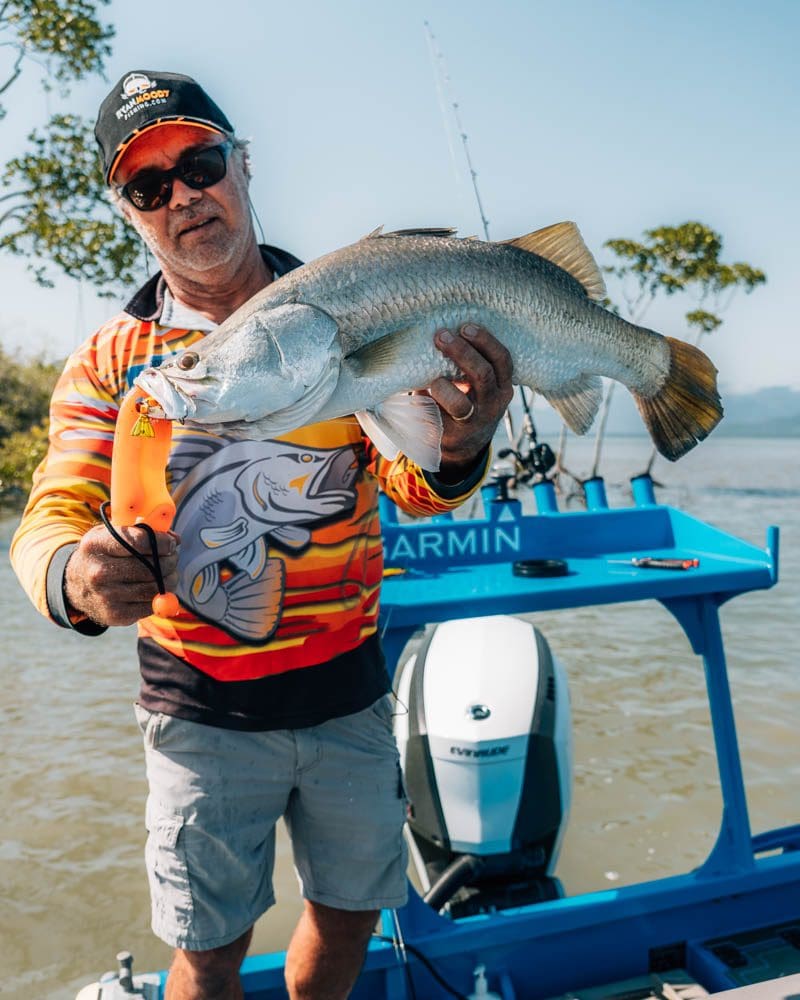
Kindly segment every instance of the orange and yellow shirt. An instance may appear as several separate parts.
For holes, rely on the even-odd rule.
[[[410,515],[430,515],[454,509],[477,487],[486,464],[459,489],[441,487],[403,455],[390,462],[379,455],[352,416],[306,427],[269,441],[237,441],[175,424],[167,478],[176,506],[174,528],[181,537],[179,564],[181,612],[173,619],[152,616],[138,622],[143,705],[149,708],[216,725],[261,729],[307,725],[364,708],[387,689],[388,682],[376,634],[383,561],[377,498],[380,489]],[[205,330],[178,328],[122,312],[103,326],[70,357],[52,397],[49,453],[35,474],[30,498],[12,545],[12,562],[25,589],[41,613],[69,625],[57,608],[67,556],[85,532],[99,521],[99,507],[109,496],[113,437],[117,411],[138,372],[192,346],[205,336]],[[102,630],[89,622],[76,627],[91,634]]]

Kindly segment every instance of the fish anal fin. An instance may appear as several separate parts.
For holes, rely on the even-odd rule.
[[[605,283],[598,265],[585,243],[576,224],[570,221],[564,221],[514,239],[502,241],[506,244],[542,257],[566,271],[583,286],[589,298],[599,301],[605,297],[606,293]]]
[[[256,579],[263,572],[268,556],[268,552],[264,537],[260,536],[252,542],[243,550],[230,558],[230,562],[240,570],[248,574],[251,579]]]
[[[401,452],[423,469],[434,472],[439,470],[441,458],[442,417],[438,406],[430,396],[422,394],[399,393],[390,397],[371,411],[359,411],[355,415],[367,435],[381,454],[391,461]]]
[[[603,390],[602,380],[599,376],[583,374],[554,391],[549,391],[538,388],[537,390],[556,410],[570,429],[580,435],[585,434],[591,426],[602,400]]]
[[[716,381],[717,369],[702,351],[690,344],[667,336],[670,353],[670,370],[665,382],[656,394],[646,398],[634,392],[634,398],[644,421],[658,451],[672,462],[678,459],[706,437],[722,418],[723,412]]]

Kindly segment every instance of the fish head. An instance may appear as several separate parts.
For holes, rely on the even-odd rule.
[[[200,342],[159,367],[146,369],[135,380],[136,384],[158,403],[168,419],[189,422],[220,433],[246,435],[247,427],[258,421],[265,430],[272,415],[291,408],[306,397],[327,393],[319,405],[329,396],[336,384],[341,351],[337,337],[338,325],[325,312],[309,306],[293,303],[272,308],[248,309],[246,304]]]
[[[268,456],[248,464],[237,476],[234,482],[244,508],[251,519],[269,522],[274,525],[308,523],[323,518],[335,516],[355,506],[357,495],[354,485],[361,468],[352,447],[322,449],[282,442],[271,442]]]

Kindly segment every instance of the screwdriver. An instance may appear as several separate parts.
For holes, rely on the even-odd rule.
[[[630,565],[639,568],[682,570],[698,567],[700,562],[699,558],[686,558],[656,557],[647,556],[643,557],[635,557],[630,560],[609,560],[610,563],[616,563]]]

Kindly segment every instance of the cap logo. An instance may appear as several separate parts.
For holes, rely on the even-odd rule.
[[[145,74],[137,73],[131,73],[123,81],[121,97],[125,98],[129,98],[137,94],[156,87],[158,83],[154,80],[150,80]]]
[[[126,100],[115,112],[117,120],[126,121],[137,112],[152,108],[154,106],[165,103],[171,92],[168,88],[158,88],[158,82],[150,79],[143,73],[131,73],[123,80],[121,97]]]

